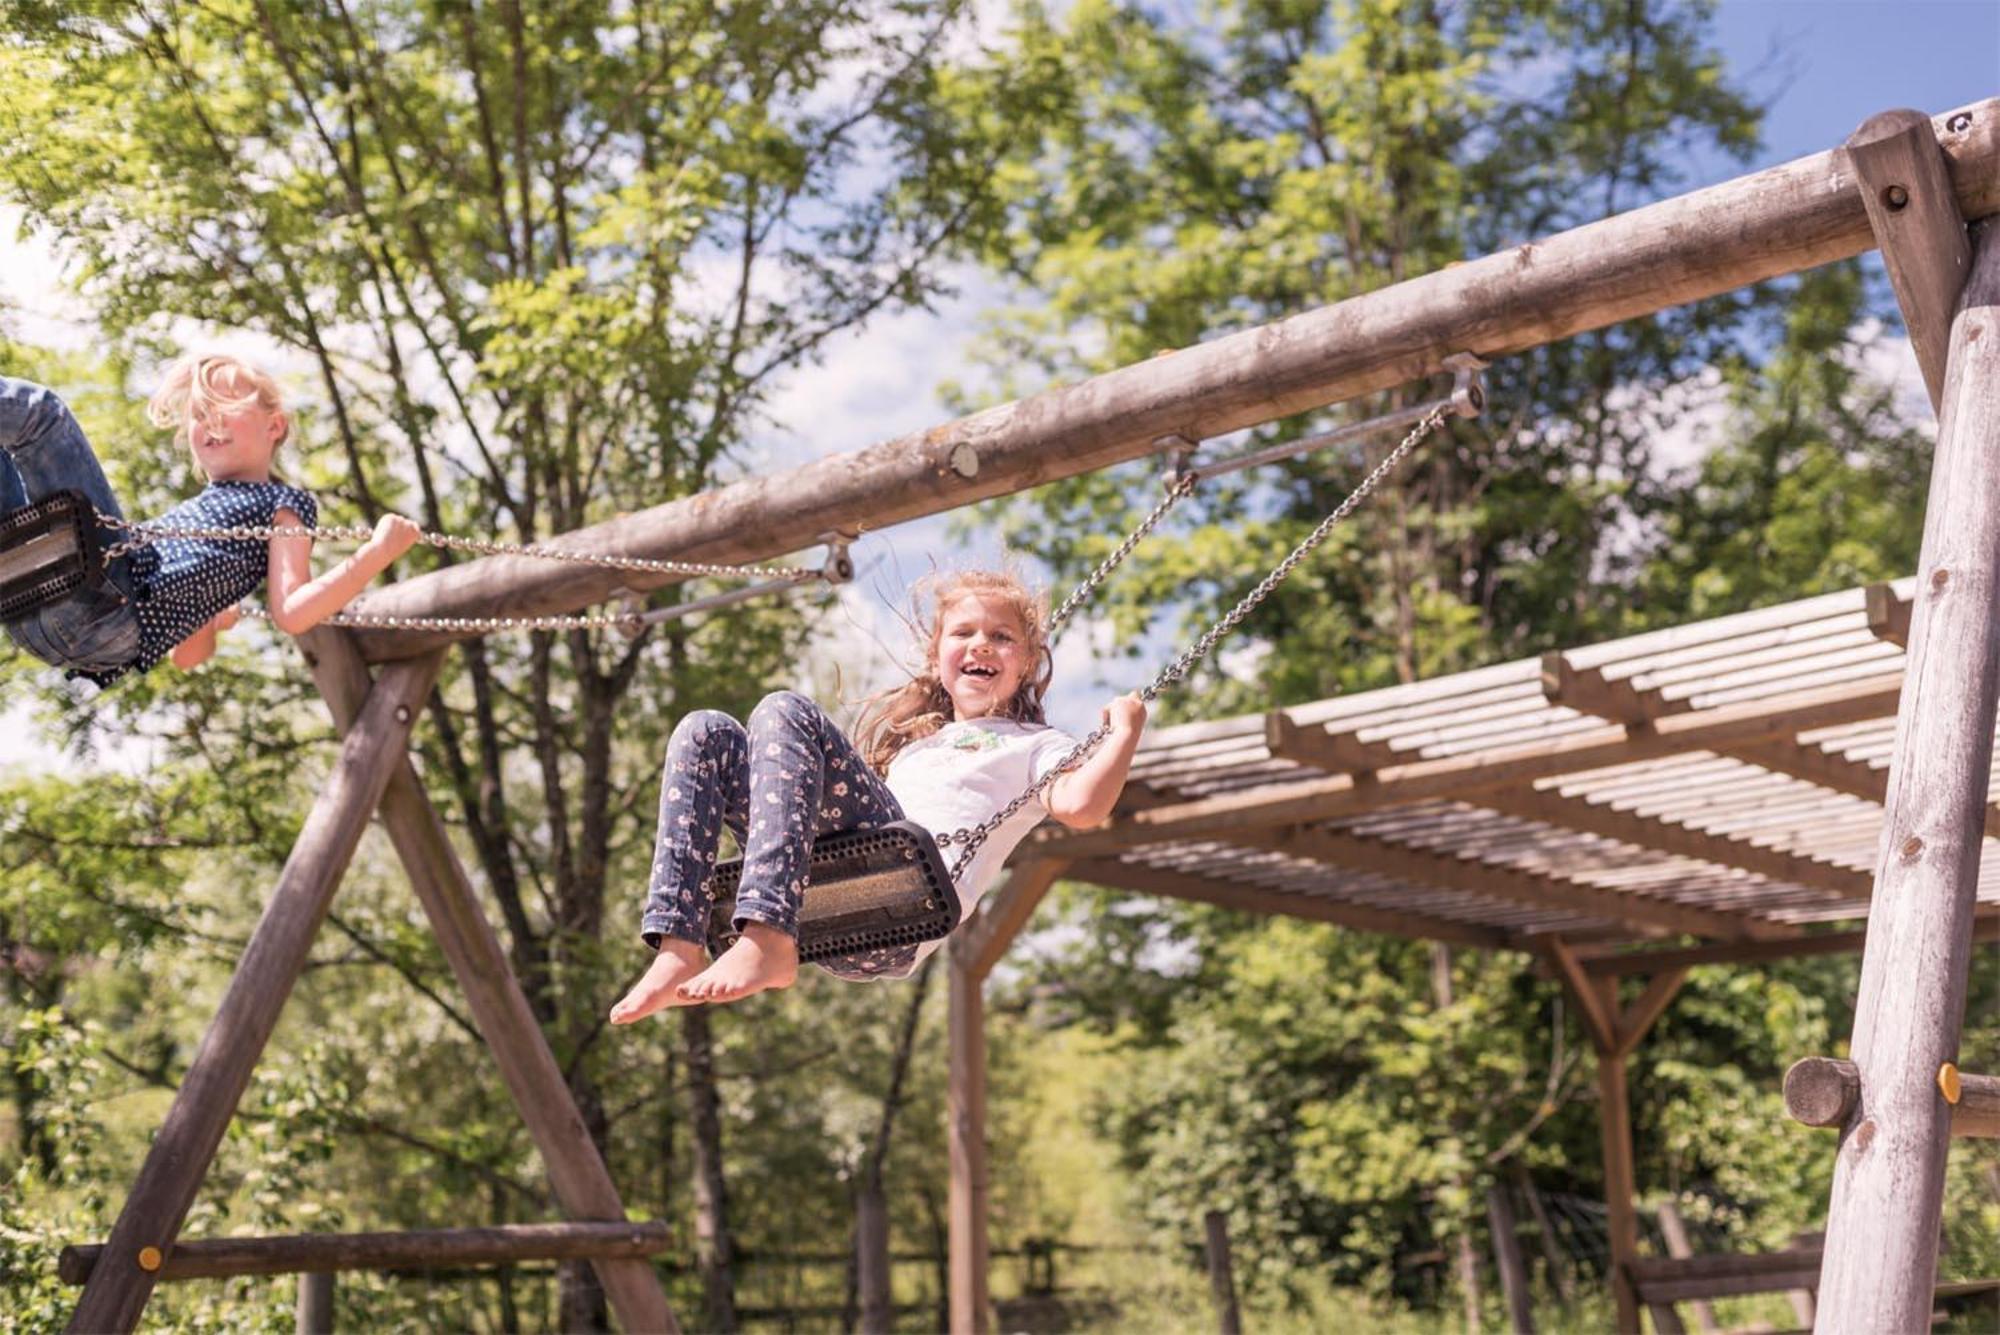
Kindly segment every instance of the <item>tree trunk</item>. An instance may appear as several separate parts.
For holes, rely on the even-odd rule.
[[[684,1034],[692,1135],[691,1142],[696,1219],[695,1227],[696,1259],[704,1294],[703,1330],[727,1335],[738,1329],[734,1298],[733,1255],[723,1160],[719,1098],[715,1080],[709,1012],[701,1006],[680,1008]]]

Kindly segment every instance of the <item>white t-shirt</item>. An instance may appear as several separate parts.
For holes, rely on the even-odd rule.
[[[1034,782],[1042,778],[1077,746],[1078,740],[1055,728],[1003,719],[955,721],[905,747],[891,761],[884,780],[910,819],[936,836],[979,825],[997,813]],[[985,839],[969,868],[956,881],[964,921],[1016,846],[1048,813],[1040,798],[1030,801]],[[940,850],[949,869],[960,851],[956,845]],[[942,942],[928,942],[918,958],[936,949]]]

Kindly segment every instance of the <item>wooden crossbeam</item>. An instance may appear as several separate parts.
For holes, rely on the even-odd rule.
[[[1716,943],[1696,947],[1636,950],[1610,954],[1583,956],[1585,970],[1593,977],[1655,972],[1666,968],[1713,963],[1751,963],[1816,955],[1857,952],[1863,948],[1866,934],[1863,930],[1811,934],[1779,941]],[[2000,911],[1990,911],[1974,919],[1972,939],[1976,943],[2000,941]]]
[[[1827,891],[1845,900],[1865,901],[1872,889],[1871,875],[1731,837],[1710,834],[1661,818],[1616,810],[1606,805],[1524,785],[1518,788],[1484,790],[1477,795],[1476,805],[1495,812],[1754,873],[1775,880]],[[1329,734],[1324,727],[1301,726],[1281,710],[1266,716],[1266,741],[1275,756],[1335,771],[1362,767],[1371,772],[1398,763],[1398,754],[1384,741],[1364,741],[1349,734]]]
[[[975,917],[955,931],[955,945],[976,977],[983,979],[997,963],[1056,881],[1062,877],[1068,864],[1059,859],[1035,859],[1011,865],[1007,880],[985,896]]]
[[[1896,686],[1866,681],[1666,718],[1638,735],[1620,724],[1561,737],[1430,760],[1410,760],[1376,771],[1373,783],[1360,784],[1349,773],[1269,784],[1257,788],[1117,814],[1109,823],[1086,831],[1044,830],[1032,837],[1032,856],[1095,856],[1142,844],[1192,838],[1217,838],[1247,826],[1279,826],[1325,820],[1432,798],[1464,798],[1542,778],[1601,768],[1882,717],[1895,709]]]
[[[1484,949],[1527,948],[1503,930],[1402,910],[1387,910],[1304,893],[1272,890],[1225,880],[1112,859],[1095,859],[1072,864],[1067,874],[1077,880],[1111,888],[1186,900],[1267,916],[1288,916],[1329,923],[1355,930],[1434,940]]]
[[[1599,1055],[1621,1059],[1630,1054],[1675,997],[1685,981],[1689,966],[1666,964],[1656,972],[1638,998],[1622,1008],[1617,1000],[1616,978],[1594,976],[1567,941],[1552,937],[1547,943],[1548,955],[1576,1005]]]
[[[1562,878],[1526,872],[1473,859],[1412,848],[1369,837],[1317,827],[1288,827],[1242,832],[1236,839],[1294,857],[1390,876],[1400,880],[1547,909],[1557,909],[1630,925],[1636,930],[1657,933],[1684,933],[1731,940],[1772,938],[1796,934],[1796,929],[1743,915],[1665,901]]]
[[[827,532],[873,530],[1147,455],[1167,436],[1199,441],[1440,373],[1449,354],[1467,350],[1494,358],[1857,254],[1874,244],[1867,215],[1842,162],[1831,152],[1808,157],[1056,389],[901,438],[599,524],[555,540],[570,550],[721,562],[755,561],[805,549]],[[486,557],[397,583],[360,599],[354,610],[375,614],[460,617],[573,612],[613,596],[620,587],[654,587],[669,580],[518,557]],[[1936,121],[1966,217],[2000,213],[2000,99],[1990,99]],[[406,656],[471,632],[372,630],[361,633],[369,660]]]
[[[1545,696],[1553,703],[1641,729],[1661,718],[1691,713],[1692,705],[1686,698],[1668,699],[1656,690],[1641,690],[1622,680],[1607,680],[1600,668],[1574,668],[1560,652],[1546,656],[1542,676]],[[1795,735],[1721,744],[1706,749],[1761,768],[1879,804],[1887,792],[1887,772],[1798,741]],[[1888,585],[1876,585],[1867,593],[1870,627],[1885,638],[1907,633],[1910,602],[1896,597]],[[1984,814],[1985,833],[2000,838],[2000,804],[1990,805]],[[1872,893],[1873,877],[1869,875],[1865,889],[1854,898],[1865,899]]]
[[[522,1261],[609,1258],[640,1259],[667,1250],[673,1243],[667,1222],[571,1222],[389,1232],[215,1238],[179,1242],[158,1273],[162,1283],[207,1278],[369,1269],[427,1269],[508,1264]],[[63,1247],[57,1269],[63,1281],[77,1285],[86,1281],[103,1253],[101,1245]]]

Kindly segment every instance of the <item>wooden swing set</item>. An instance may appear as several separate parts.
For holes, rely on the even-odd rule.
[[[1820,1275],[1818,1331],[1923,1329],[1931,1311],[1946,1151],[1955,1132],[1953,1090],[1990,1088],[1956,1069],[1988,799],[2000,665],[2000,311],[2000,225],[1973,226],[2000,214],[2000,97],[1938,116],[1892,111],[1868,120],[1842,147],[884,443],[610,521],[558,539],[563,549],[620,558],[744,564],[1140,458],[1438,374],[1460,350],[1502,356],[1880,248],[1940,425],[1918,580],[1882,612],[1905,652],[1896,677],[1777,701],[1680,709],[1588,665],[1557,658],[1541,691],[1593,727],[1496,760],[1424,757],[1277,714],[1260,739],[1270,757],[1319,769],[1321,777],[1188,798],[1138,783],[1107,827],[1024,845],[1008,880],[951,939],[950,1300],[954,1332],[987,1330],[982,982],[1061,875],[1442,940],[1538,952],[1577,998],[1599,1057],[1614,1286],[1620,1330],[1640,1329],[1625,1059],[1696,961],[1827,949],[1806,911],[1735,912],[1715,895],[1684,901],[1479,867],[1317,824],[1398,798],[1468,800],[1487,810],[1675,849],[1869,913],[1852,1061],[1832,1077],[1844,1092],[1820,1115],[1842,1134]],[[342,747],[108,1238],[64,1272],[84,1281],[72,1331],[131,1331],[162,1279],[381,1264],[588,1256],[623,1329],[678,1330],[649,1256],[667,1245],[660,1227],[627,1222],[620,1198],[409,754],[410,734],[451,645],[493,619],[566,615],[677,576],[496,554],[381,589],[354,605],[374,624],[316,629],[299,642],[338,728]],[[371,816],[379,814],[545,1164],[567,1224],[415,1234],[273,1239],[276,1249],[180,1241],[182,1223]],[[1682,750],[1762,759],[1798,781],[1879,801],[1883,824],[1874,875],[1642,824],[1554,793],[1535,781]],[[1175,840],[1235,842],[1268,868],[1351,869],[1435,895],[1376,905],[1217,883],[1156,859]],[[1897,719],[1887,783],[1795,747],[1801,733],[1888,713]],[[1681,951],[1593,955],[1591,944],[1639,936],[1700,937]],[[1518,911],[1486,922],[1448,907],[1453,894],[1507,901]],[[396,618],[460,618],[460,629],[397,628]],[[1653,982],[1621,1005],[1617,978],[1639,970]]]

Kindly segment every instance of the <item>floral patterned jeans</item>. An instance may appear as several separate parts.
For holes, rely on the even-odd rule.
[[[648,945],[656,949],[663,935],[705,945],[714,895],[710,882],[724,825],[735,834],[744,854],[733,925],[755,920],[796,937],[812,839],[821,834],[882,826],[905,818],[899,803],[846,737],[811,700],[788,690],[764,697],[743,725],[720,711],[702,710],[683,717],[671,737],[664,766],[655,853],[641,931]],[[821,962],[821,968],[845,978],[903,977],[912,972],[918,947],[899,946]]]

